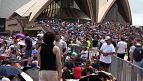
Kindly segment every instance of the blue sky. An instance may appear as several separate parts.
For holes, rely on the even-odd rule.
[[[143,26],[143,0],[129,0],[130,5],[132,14],[133,25],[139,25]]]

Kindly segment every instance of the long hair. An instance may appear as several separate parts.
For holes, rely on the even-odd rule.
[[[53,44],[54,41],[56,36],[54,32],[55,31],[49,30],[44,34],[43,40],[45,44]]]

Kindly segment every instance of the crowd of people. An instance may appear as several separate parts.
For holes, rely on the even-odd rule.
[[[142,52],[143,54],[142,47],[143,32],[141,28],[132,27],[131,25],[127,24],[123,24],[112,22],[107,22],[100,24],[92,23],[88,22],[80,23],[78,22],[74,23],[63,21],[64,22],[60,21],[49,20],[45,22],[42,23],[46,24],[47,33],[43,34],[38,34],[37,37],[31,37],[26,34],[24,36],[20,36],[16,34],[11,37],[5,37],[1,36],[0,43],[0,61],[1,65],[7,65],[14,66],[23,70],[24,71],[31,68],[40,69],[39,74],[39,81],[60,81],[63,77],[63,80],[68,79],[80,79],[84,76],[89,76],[87,75],[95,74],[99,71],[111,72],[109,70],[112,60],[112,55],[116,55],[123,60],[125,56],[128,56],[128,61],[132,62],[137,65],[142,67],[142,60],[143,56],[141,56]],[[110,79],[106,77],[100,77],[100,81],[107,81],[104,79]],[[133,54],[136,53],[138,54]]]

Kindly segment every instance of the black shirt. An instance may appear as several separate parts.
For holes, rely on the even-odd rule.
[[[57,70],[56,57],[57,56],[53,53],[53,49],[54,45],[49,45],[43,44],[45,45],[42,45],[40,53],[40,58],[41,62],[40,65],[41,65],[40,68],[41,66],[40,70]]]
[[[26,38],[25,40],[25,44],[27,44],[26,50],[32,50],[32,40],[30,38]]]
[[[92,42],[93,47],[98,47],[98,40],[95,40],[95,38]]]

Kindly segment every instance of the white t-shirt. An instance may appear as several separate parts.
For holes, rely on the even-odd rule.
[[[127,47],[127,43],[123,41],[119,41],[117,45],[118,49],[117,48],[117,53],[126,53],[126,50],[125,50]]]
[[[99,41],[103,44],[107,42],[103,39],[102,39]]]
[[[105,53],[114,52],[115,52],[115,48],[114,48],[113,44],[107,45],[107,43],[105,43],[101,46],[100,50]],[[113,55],[103,56],[103,54],[101,54],[100,59],[101,62],[107,63],[111,63],[111,56]]]

